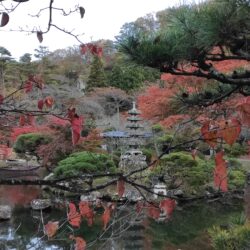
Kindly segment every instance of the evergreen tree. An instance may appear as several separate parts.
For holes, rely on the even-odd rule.
[[[107,81],[102,60],[97,56],[95,56],[91,65],[90,73],[87,82],[87,90],[90,90],[95,87],[104,87],[107,85]]]
[[[130,32],[122,31],[117,39],[121,50],[135,62],[142,65],[158,69],[162,72],[169,73],[175,75],[191,76],[201,77],[205,79],[214,80],[218,86],[216,93],[209,98],[211,104],[216,103],[228,97],[234,93],[243,93],[243,95],[250,95],[250,71],[240,68],[231,72],[225,72],[218,67],[218,63],[227,63],[230,59],[235,64],[240,60],[245,61],[245,66],[250,60],[249,33],[250,27],[249,16],[250,8],[249,1],[243,0],[239,1],[231,0],[212,0],[202,2],[198,4],[182,5],[178,7],[167,9],[156,14],[158,25],[148,33],[131,29]],[[189,103],[200,105],[209,105],[203,101],[204,94],[202,93],[194,99],[190,100]],[[221,85],[226,88],[221,89]]]

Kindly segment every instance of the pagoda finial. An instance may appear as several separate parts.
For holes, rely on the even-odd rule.
[[[132,102],[133,106],[133,109],[136,109],[136,102],[134,101]]]

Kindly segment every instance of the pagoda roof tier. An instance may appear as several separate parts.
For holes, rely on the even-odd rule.
[[[141,121],[142,119],[142,118],[134,116],[129,117],[126,119],[129,121],[133,121],[131,122],[136,121],[134,122],[138,121]]]

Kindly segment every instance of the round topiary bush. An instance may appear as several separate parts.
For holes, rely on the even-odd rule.
[[[94,153],[86,151],[82,151],[84,152],[79,152],[71,154],[71,155],[63,160],[60,161],[54,171],[55,175],[60,176],[70,176],[79,174],[84,173],[101,173],[114,172],[116,168],[114,163],[113,161],[108,154],[102,154]]]

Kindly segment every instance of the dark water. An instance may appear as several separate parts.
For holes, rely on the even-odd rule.
[[[209,204],[204,201],[180,207],[175,211],[171,220],[163,224],[159,224],[143,215],[137,215],[134,207],[130,205],[120,206],[112,217],[114,223],[110,226],[108,231],[104,234],[100,217],[103,211],[102,209],[96,210],[94,225],[90,228],[84,220],[79,229],[74,229],[67,223],[67,208],[62,203],[49,211],[45,212],[35,212],[28,207],[30,201],[35,198],[40,197],[41,191],[34,187],[18,187],[2,186],[0,189],[0,204],[9,204],[13,206],[14,210],[14,215],[10,221],[4,221],[0,222],[0,250],[23,250],[30,249],[34,250],[38,249],[45,250],[67,250],[74,249],[74,242],[68,238],[70,235],[81,236],[88,242],[88,249],[125,249],[136,250],[140,249],[179,250],[210,250],[212,249],[208,235],[206,231],[214,225],[225,224],[233,217],[241,214],[243,210],[243,206],[237,200],[232,204],[214,202]],[[42,225],[50,221],[59,221],[61,226],[53,240],[44,235]]]

